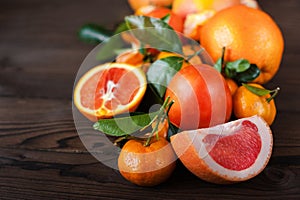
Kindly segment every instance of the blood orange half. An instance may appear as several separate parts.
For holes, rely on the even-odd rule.
[[[146,76],[142,70],[134,66],[128,64],[114,63],[108,63],[94,67],[83,75],[78,82],[74,90],[74,103],[78,110],[89,119],[93,121],[103,118],[108,118],[121,113],[134,111],[138,106],[142,99],[145,93],[147,85]]]
[[[209,128],[181,132],[171,137],[171,143],[177,155],[187,169],[200,178],[210,182],[224,184],[248,180],[261,172],[265,167],[268,162],[271,155],[273,142],[271,130],[265,121],[260,116],[252,116],[254,117],[245,118]]]

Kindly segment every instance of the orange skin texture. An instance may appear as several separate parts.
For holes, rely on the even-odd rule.
[[[233,80],[229,78],[225,78],[225,80],[228,86],[232,96],[233,96],[238,88],[238,87],[237,83]]]
[[[144,141],[133,140],[129,140],[123,147],[119,156],[118,161],[118,165],[121,175],[127,180],[137,185],[144,186],[154,186],[164,182],[168,179],[174,170],[176,166],[175,162],[176,158],[175,154],[171,146],[167,140],[161,137],[157,141],[154,136],[149,146],[144,146]],[[156,163],[163,163],[162,167]],[[138,164],[132,165],[133,161]]]
[[[184,18],[189,14],[203,11],[207,9],[212,9],[218,11],[219,11],[228,7],[241,4],[240,3],[240,0],[174,0],[172,9],[174,13],[175,13],[179,15]]]
[[[137,66],[141,66],[143,63],[144,55],[142,54],[137,50],[135,51],[133,51],[125,52],[121,54],[116,58],[116,62],[119,63],[125,63]]]
[[[256,115],[256,114],[260,116],[270,125],[272,124],[276,116],[276,107],[273,99],[268,103],[265,99],[270,97],[270,94],[263,96],[259,96],[251,92],[246,88],[244,86],[240,86],[235,93],[233,97],[233,107],[234,115],[238,118],[250,117],[251,116]],[[261,85],[252,83],[253,84],[249,84],[249,85],[260,88],[264,88]]]
[[[169,98],[175,101],[169,112],[169,118],[172,123],[183,130],[200,128],[209,127],[212,113],[212,102],[210,94],[207,86],[205,80],[199,72],[196,66],[191,65],[180,70],[173,78],[169,84],[166,91],[165,97],[171,96]],[[230,117],[232,108],[232,99],[231,94],[227,85],[225,81],[221,75],[220,75],[224,85],[226,97],[224,104],[226,104],[226,121],[228,121]],[[201,64],[204,66],[211,67],[211,66]],[[202,113],[199,115],[200,111]]]
[[[142,7],[151,5],[158,6],[162,6],[160,7],[166,6],[170,6],[173,2],[173,0],[128,0],[129,5],[130,5],[133,10],[136,10]]]
[[[183,18],[178,15],[174,13],[169,9],[165,8],[156,8],[156,9],[148,13],[144,14],[146,16],[150,17],[159,18],[160,19],[164,17],[168,14],[170,14],[169,25],[176,31],[182,33],[183,31],[184,26],[184,22]]]
[[[284,42],[282,34],[279,28],[272,18],[266,13],[258,9],[251,8],[241,5],[237,6],[234,6],[219,12],[207,21],[201,29],[200,40],[201,44],[207,51],[210,54],[214,61],[221,57],[222,47],[226,47],[225,57],[225,61],[232,61],[243,58],[248,60],[251,63],[255,64],[260,68],[261,72],[259,76],[252,82],[263,84],[269,81],[276,73],[280,65],[284,48]]]

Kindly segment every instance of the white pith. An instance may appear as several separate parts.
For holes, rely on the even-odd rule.
[[[200,158],[205,162],[212,171],[227,179],[234,180],[242,180],[247,179],[255,175],[264,168],[269,158],[272,151],[272,147],[273,141],[271,131],[269,127],[263,119],[257,116],[252,117],[243,119],[227,123],[226,126],[220,125],[211,128],[205,129],[201,129],[193,131],[188,132],[192,144],[196,149]],[[202,141],[206,135],[211,134],[224,135],[228,135],[232,133],[231,129],[235,129],[235,126],[241,123],[244,120],[248,120],[252,122],[257,125],[259,135],[261,136],[261,141],[262,143],[261,150],[258,156],[253,165],[246,169],[239,171],[237,171],[225,168],[217,163],[216,161],[212,159],[204,145]]]

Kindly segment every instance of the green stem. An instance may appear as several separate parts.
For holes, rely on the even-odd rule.
[[[270,97],[266,99],[269,104],[271,100],[275,98],[280,90],[280,89],[278,86],[276,89],[271,91],[271,93],[273,93]]]
[[[144,146],[149,146],[151,139],[153,136],[155,132],[156,134],[157,140],[159,139],[158,130],[160,124],[164,122],[164,120],[167,116],[167,114],[174,102],[173,99],[170,103],[170,97],[167,97],[160,109],[159,113],[153,118],[155,119],[151,121],[147,127],[151,125],[154,121],[156,121],[156,125],[155,126],[152,130],[149,136],[146,141]],[[167,109],[167,113],[166,111]]]
[[[204,49],[203,48],[199,50],[193,54],[187,57],[189,58],[185,59],[189,62],[194,56],[198,56]]]

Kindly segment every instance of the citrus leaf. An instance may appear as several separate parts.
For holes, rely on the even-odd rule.
[[[112,136],[120,137],[121,136],[129,135],[135,132],[148,125],[154,117],[155,116],[157,115],[159,111],[147,114],[131,114],[131,116],[114,118],[110,119],[102,119],[95,123],[94,122],[93,128],[106,134]]]
[[[226,64],[224,72],[225,71],[226,76],[235,80],[238,82],[242,83],[243,82],[248,82],[252,81],[259,76],[260,72],[260,69],[254,64],[249,64],[249,65],[248,69],[246,66],[246,62],[241,64],[245,66],[237,67],[231,67],[234,65],[229,65],[229,67],[228,68],[228,63]],[[243,70],[246,68],[247,68],[244,72]]]
[[[215,69],[221,73],[222,71],[222,70],[224,63],[224,59],[226,47],[224,47],[222,48],[222,52],[221,56],[217,61],[214,66]]]
[[[168,24],[170,20],[170,16],[172,15],[168,14],[167,15],[161,18],[161,20]]]
[[[121,38],[122,37],[112,37],[102,42],[98,52],[96,56],[96,58],[98,61],[102,61],[110,59],[115,57],[117,54],[116,50],[119,50],[123,48],[124,44]]]
[[[166,90],[166,88],[173,77],[181,68],[184,61],[184,58],[176,56],[171,56],[169,57],[163,58],[154,62],[150,67],[147,72],[147,78],[148,82],[152,85],[161,98],[163,98]]]
[[[242,59],[238,59],[240,60],[237,60],[233,62],[228,62],[226,63],[226,67],[231,70],[233,70],[237,73],[240,73],[245,71],[250,68],[250,64],[248,60]]]
[[[166,23],[162,20],[155,18],[150,17],[133,15],[125,17],[125,21],[129,30],[132,30],[133,35],[138,39],[141,43],[150,45],[152,47],[162,50],[172,51],[177,53],[182,54],[182,45],[180,40],[176,32]]]
[[[222,70],[222,58],[219,58],[215,64],[214,67],[217,71],[221,72]]]
[[[237,73],[237,74],[234,78],[236,81],[241,83],[242,82],[248,82],[252,81],[259,76],[260,72],[260,70],[255,64],[252,64],[251,63],[250,68],[243,72],[239,73]]]
[[[102,42],[106,40],[111,36],[111,32],[100,26],[96,24],[85,24],[87,25],[83,25],[78,32],[78,35],[79,39],[87,43],[97,44]]]
[[[114,34],[118,34],[125,31],[129,30],[126,23],[124,22],[123,22],[119,24],[116,29],[114,33]]]
[[[273,91],[269,90],[260,88],[253,86],[243,83],[242,84],[243,86],[251,92],[259,96],[264,96],[271,93]]]

